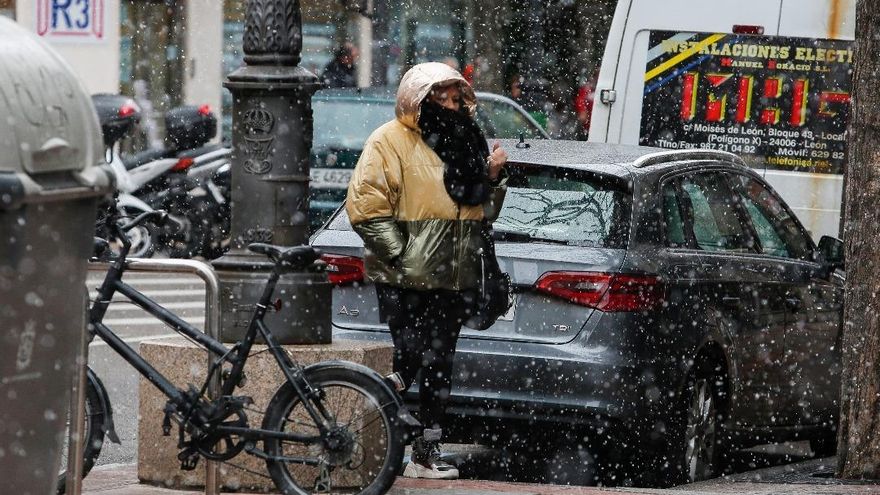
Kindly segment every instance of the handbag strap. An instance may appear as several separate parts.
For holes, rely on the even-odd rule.
[[[483,219],[481,225],[481,236],[483,239],[484,245],[484,249],[483,256],[490,255],[494,257],[495,255],[495,249],[494,240],[492,236],[492,223],[487,220],[488,219]]]

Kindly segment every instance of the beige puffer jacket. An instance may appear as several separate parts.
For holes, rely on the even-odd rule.
[[[414,67],[404,75],[397,92],[396,119],[381,126],[368,138],[349,184],[346,208],[351,223],[365,243],[365,266],[368,279],[406,288],[460,290],[476,287],[479,274],[479,250],[484,245],[480,235],[481,222],[486,217],[494,219],[500,209],[505,190],[504,181],[499,181],[488,201],[482,206],[457,205],[448,195],[443,184],[444,165],[438,156],[422,139],[417,124],[421,103],[433,87],[459,82],[464,105],[473,117],[476,107],[476,98],[473,90],[458,72],[441,63],[424,63]]]

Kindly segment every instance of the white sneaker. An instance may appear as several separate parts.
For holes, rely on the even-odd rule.
[[[459,478],[459,472],[457,468],[439,459],[435,462],[431,462],[429,466],[423,465],[411,460],[404,469],[403,476],[409,478],[436,479],[443,479],[450,480]]]
[[[459,475],[458,469],[440,458],[439,440],[426,441],[424,435],[414,439],[411,460],[404,469],[403,476],[410,478],[437,479],[458,479]],[[439,430],[436,430],[437,436],[439,438]],[[424,430],[427,432],[434,430]]]

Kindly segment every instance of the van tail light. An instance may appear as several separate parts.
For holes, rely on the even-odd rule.
[[[764,27],[759,25],[733,25],[732,32],[736,34],[759,35],[764,35]]]
[[[327,271],[330,282],[334,285],[344,285],[364,281],[364,264],[362,259],[357,257],[328,254],[324,254],[320,257],[327,265]]]
[[[535,284],[535,288],[541,292],[568,300],[573,303],[607,312],[624,312],[653,310],[662,305],[666,288],[660,278],[652,275],[617,274],[590,272],[547,272],[540,277]]]
[[[183,171],[187,169],[195,163],[193,158],[186,157],[178,160],[178,161],[171,169],[171,171],[178,172]]]

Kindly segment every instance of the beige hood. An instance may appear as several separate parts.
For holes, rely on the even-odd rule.
[[[395,112],[397,119],[409,128],[418,129],[417,125],[421,103],[429,93],[433,86],[444,86],[454,83],[459,83],[464,105],[472,117],[476,110],[476,97],[473,89],[458,71],[443,63],[435,62],[429,62],[416,65],[406,72],[402,79],[398,88]]]

